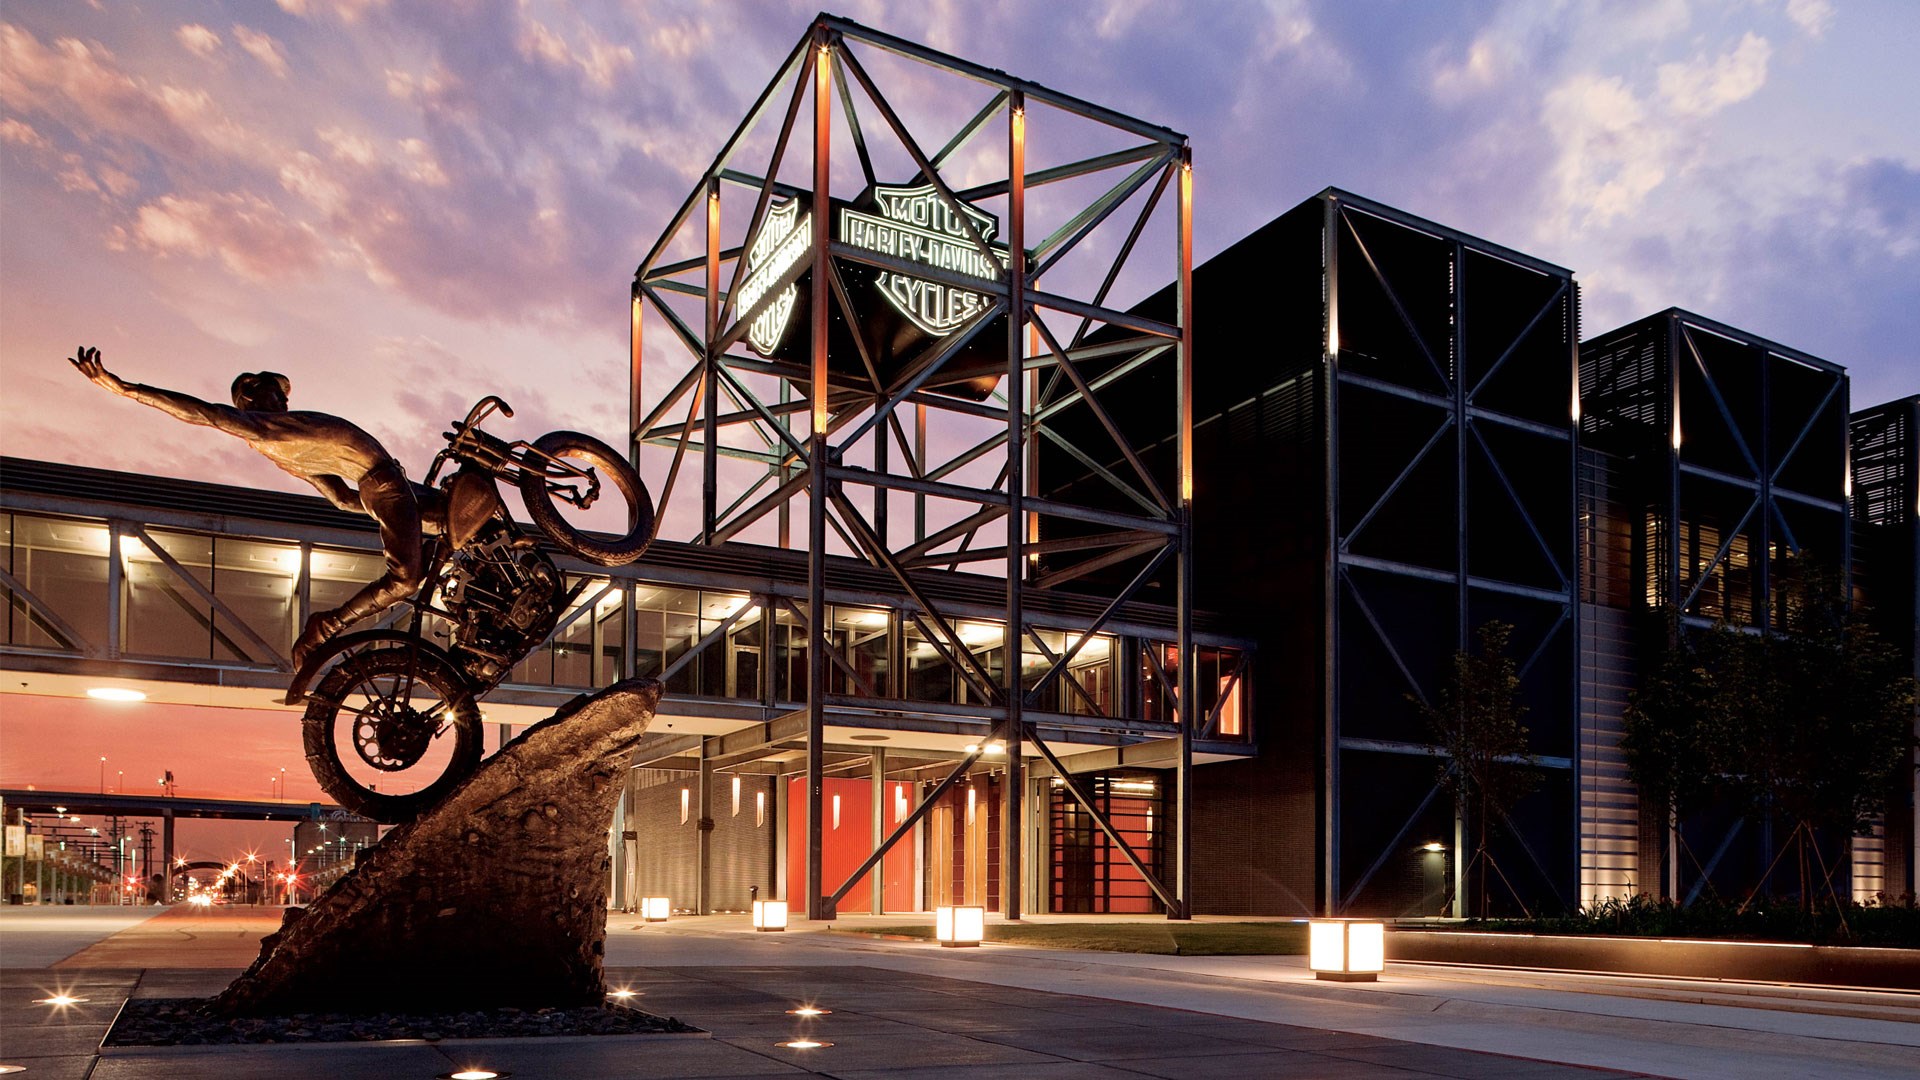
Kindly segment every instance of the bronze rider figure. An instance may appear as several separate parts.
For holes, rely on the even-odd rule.
[[[377,522],[386,562],[385,572],[339,607],[311,615],[294,645],[291,658],[297,670],[310,652],[340,630],[417,594],[425,577],[421,537],[428,518],[445,514],[439,494],[409,481],[398,461],[372,436],[350,422],[327,413],[288,409],[289,378],[267,371],[242,373],[231,383],[232,406],[208,402],[178,392],[127,382],[105,368],[97,348],[82,347],[69,362],[93,383],[191,424],[213,427],[241,439],[287,473],[306,481],[339,509],[367,515]]]

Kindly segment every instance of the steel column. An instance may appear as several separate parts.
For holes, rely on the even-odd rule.
[[[1454,368],[1450,373],[1453,427],[1456,438],[1455,459],[1456,562],[1458,607],[1456,614],[1456,653],[1466,653],[1470,637],[1469,620],[1470,597],[1468,555],[1467,455],[1470,449],[1467,384],[1465,373],[1465,317],[1460,302],[1465,271],[1463,245],[1456,239],[1449,246],[1452,275],[1451,300],[1453,308],[1452,331],[1452,353]],[[1468,880],[1465,845],[1457,842],[1453,849],[1456,881],[1461,891],[1457,893],[1456,911],[1465,916]],[[1456,800],[1456,833],[1461,831],[1468,808],[1464,801]],[[1472,827],[1486,835],[1483,823],[1474,823]],[[1486,857],[1476,850],[1475,857]],[[1484,865],[1480,876],[1485,880]]]
[[[804,809],[806,828],[805,903],[808,920],[823,920],[834,916],[824,896],[822,806],[828,633],[825,612],[825,576],[828,482],[828,412],[830,231],[831,64],[827,63],[832,47],[826,29],[817,28],[814,41],[819,53],[814,66],[813,250],[809,292],[812,339],[810,394],[812,424],[807,465],[809,470],[807,717]]]
[[[1001,890],[1003,916],[1010,921],[1019,920],[1022,914],[1024,791],[1022,763],[1025,695],[1023,691],[1025,541],[1026,523],[1022,505],[1026,492],[1026,374],[1024,370],[1027,268],[1024,241],[1025,197],[1025,98],[1017,88],[1009,96],[1008,266],[1007,373],[1008,461],[1006,535],[1006,622],[1003,671],[1007,722],[1006,771],[1003,784]]]
[[[702,442],[702,510],[700,534],[704,543],[710,541],[717,524],[719,431],[718,418],[719,388],[717,384],[719,357],[715,344],[720,332],[720,192],[718,178],[710,176],[707,181],[706,204],[706,251],[705,346],[703,384],[704,431]]]
[[[626,378],[628,382],[628,397],[626,401],[626,451],[636,469],[639,465],[639,424],[647,412],[641,401],[644,387],[641,383],[641,332],[645,331],[645,307],[641,302],[638,278],[628,292],[628,330],[626,334]]]
[[[1328,196],[1322,226],[1324,299],[1324,339],[1323,384],[1325,430],[1323,495],[1326,518],[1325,551],[1323,555],[1322,706],[1321,846],[1323,872],[1321,914],[1332,917],[1340,913],[1340,795],[1339,650],[1340,563],[1338,438],[1339,426],[1339,295],[1338,238],[1342,215],[1340,199]]]
[[[1168,912],[1170,918],[1183,920],[1192,918],[1192,745],[1199,689],[1197,660],[1193,647],[1192,606],[1194,586],[1193,513],[1194,482],[1192,340],[1192,175],[1190,151],[1183,149],[1180,165],[1176,232],[1177,300],[1181,337],[1176,347],[1178,432],[1178,549],[1176,555],[1176,603],[1179,658],[1177,681],[1178,762],[1176,770],[1174,889],[1178,899],[1177,909]]]

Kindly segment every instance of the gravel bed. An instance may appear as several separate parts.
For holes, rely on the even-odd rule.
[[[373,1013],[317,1012],[268,1017],[216,1017],[203,1011],[208,999],[192,998],[130,999],[104,1042],[110,1046],[167,1045],[213,1045],[364,1042],[405,1039],[423,1040],[672,1033],[689,1033],[701,1030],[683,1023],[614,1004],[568,1008],[517,1009],[512,1007],[453,1013]]]

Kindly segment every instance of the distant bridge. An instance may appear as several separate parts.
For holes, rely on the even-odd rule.
[[[285,800],[246,800],[180,797],[151,794],[94,793],[25,789],[0,789],[0,807],[29,814],[114,815],[126,818],[155,818],[161,821],[161,866],[171,866],[174,861],[174,826],[177,818],[275,821],[372,822],[337,805]]]

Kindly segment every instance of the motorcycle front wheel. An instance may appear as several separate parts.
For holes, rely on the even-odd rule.
[[[482,753],[481,717],[465,679],[440,652],[395,645],[354,652],[334,667],[311,693],[303,722],[305,751],[311,769],[324,791],[349,811],[390,825],[412,820],[435,805],[477,768]]]
[[[602,480],[601,497],[610,485],[625,502],[625,534],[614,538],[591,535],[564,513],[543,472],[530,468],[522,471],[517,480],[526,508],[534,523],[565,550],[602,566],[623,565],[637,560],[650,544],[654,528],[655,508],[646,486],[624,457],[596,438],[574,431],[553,431],[533,442],[535,451],[594,469]]]

